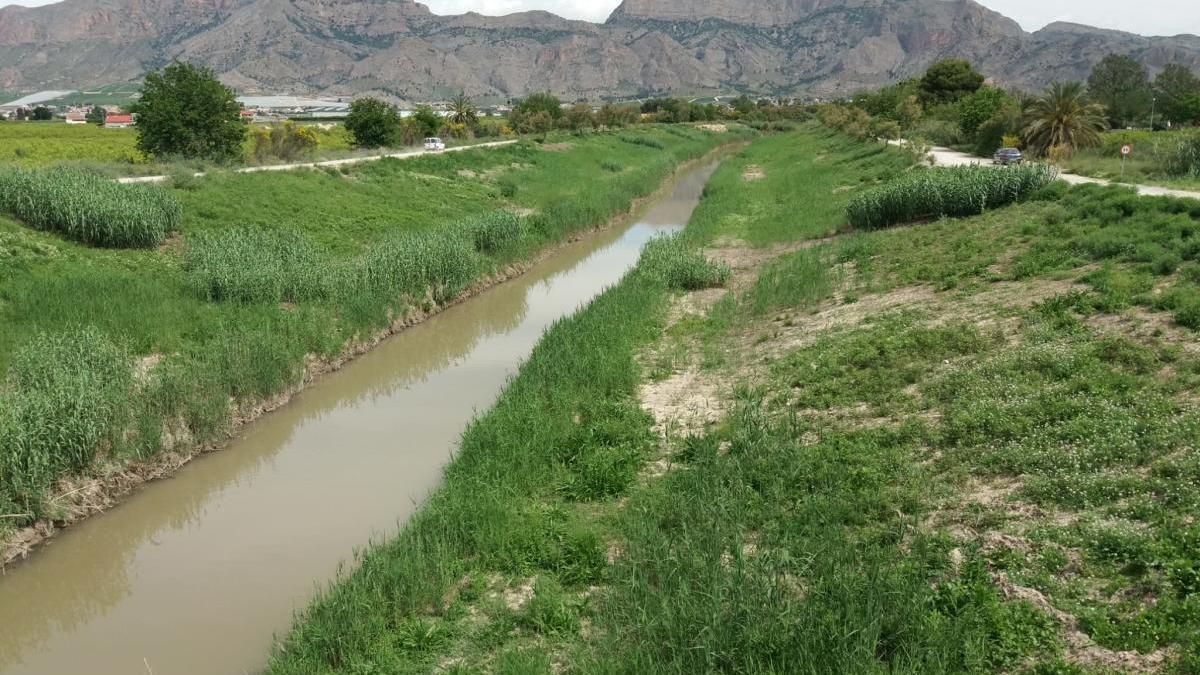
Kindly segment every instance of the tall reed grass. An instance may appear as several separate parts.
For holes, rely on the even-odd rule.
[[[128,401],[133,383],[131,362],[123,350],[100,332],[91,327],[73,329],[53,334],[39,334],[15,354],[0,393],[0,507],[5,502],[31,516],[41,515],[44,492],[61,474],[88,469],[104,443],[111,441],[128,415]]]
[[[650,242],[643,251],[640,267],[645,273],[657,279],[669,288],[679,290],[690,291],[723,286],[729,279],[731,272],[729,266],[711,261],[679,235],[668,237],[661,237]]]
[[[456,227],[395,234],[381,240],[361,255],[341,261],[315,245],[307,234],[297,230],[242,227],[211,233],[200,233],[189,238],[185,266],[191,285],[204,299],[247,303],[298,302],[320,300],[338,301],[369,294],[373,298],[386,297],[385,304],[404,295],[424,297],[428,290],[436,302],[454,297],[476,277],[480,264],[474,241],[475,233]],[[502,237],[496,234],[485,242],[490,245],[499,242]]]
[[[880,187],[860,193],[852,198],[846,209],[847,218],[851,226],[864,229],[877,229],[898,224],[949,217],[960,217],[974,215],[1018,201],[1057,179],[1057,169],[1044,163],[998,168],[975,166],[932,169],[912,172]]]
[[[151,186],[121,185],[94,174],[66,169],[31,171],[16,169],[0,173],[0,208],[35,228],[59,233],[70,239],[93,246],[119,248],[153,247],[162,243],[168,234],[179,229],[182,212],[181,204],[165,190]]]

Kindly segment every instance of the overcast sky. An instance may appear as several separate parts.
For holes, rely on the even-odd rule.
[[[1053,21],[1063,20],[1151,35],[1200,34],[1200,4],[1195,0],[982,0],[983,4],[1017,20],[1028,30],[1035,30]],[[604,20],[620,0],[422,0],[439,14],[460,13],[473,10],[486,14],[503,14],[530,9],[544,9],[566,17],[598,21]],[[7,4],[38,5],[52,0],[0,0],[0,6]],[[750,2],[754,0],[734,0]]]

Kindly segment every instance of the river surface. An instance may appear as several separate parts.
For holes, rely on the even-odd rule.
[[[648,206],[633,223],[566,246],[517,279],[495,287],[385,341],[374,350],[313,384],[286,406],[248,426],[227,448],[195,459],[169,479],[149,484],[117,507],[60,533],[51,543],[0,576],[0,674],[215,675],[255,672],[264,667],[276,636],[286,634],[294,616],[357,550],[398,530],[438,483],[467,423],[490,406],[548,327],[620,279],[634,264],[647,240],[685,225],[716,164],[682,175],[672,194]]]

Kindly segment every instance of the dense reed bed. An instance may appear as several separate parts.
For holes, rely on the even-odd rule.
[[[132,185],[120,185],[98,175],[74,170],[56,169],[36,171],[11,169],[0,171],[0,210],[8,213],[35,228],[58,233],[70,239],[93,246],[117,248],[145,248],[160,245],[169,233],[179,229],[181,218],[181,204],[162,188]]]
[[[961,217],[981,214],[987,210],[1002,207],[1022,199],[1056,179],[1058,170],[1047,164],[1026,164],[997,168],[978,166],[968,166],[914,171],[885,185],[856,195],[847,207],[847,219],[852,226],[865,229],[876,229],[904,223],[948,217]]]

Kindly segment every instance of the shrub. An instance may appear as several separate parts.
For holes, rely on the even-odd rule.
[[[90,466],[103,441],[113,439],[127,417],[127,404],[132,386],[132,368],[127,354],[94,328],[79,328],[53,334],[39,334],[13,356],[6,383],[0,389],[0,501],[7,500],[32,515],[39,515],[43,493],[57,478],[68,472],[78,472]]]
[[[254,134],[254,157],[259,163],[273,158],[287,161],[291,161],[309,155],[319,144],[319,138],[312,128],[298,125],[290,120],[281,125],[275,125],[267,129],[255,129]]]
[[[463,226],[470,235],[474,244],[475,250],[482,253],[493,254],[509,250],[519,242],[522,236],[522,224],[520,218],[513,214],[503,211],[494,211],[477,216],[464,222]]]
[[[723,286],[728,280],[731,272],[728,266],[709,261],[703,254],[689,247],[683,239],[677,236],[660,238],[650,242],[646,247],[642,256],[641,267],[648,274],[658,279],[669,288],[688,291]]]
[[[958,123],[946,120],[934,119],[927,119],[919,123],[908,135],[924,138],[937,146],[951,146],[958,145],[964,142],[962,131]]]
[[[174,197],[160,188],[137,185],[122,185],[93,174],[65,169],[30,171],[16,169],[0,174],[0,210],[7,211],[34,228],[58,233],[70,239],[94,246],[109,247],[152,247],[161,244],[168,233],[178,229],[183,209]]]
[[[945,217],[957,217],[981,214],[985,210],[1006,205],[1031,195],[1056,179],[1056,169],[1047,165],[1033,164],[1020,166],[997,168],[970,166],[916,171],[882,186],[856,195],[847,206],[848,221],[852,226],[867,229],[876,229],[902,223]]]

